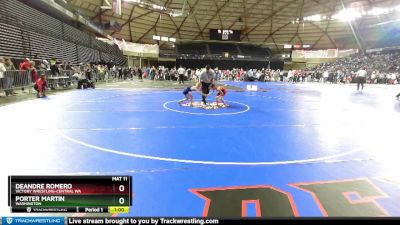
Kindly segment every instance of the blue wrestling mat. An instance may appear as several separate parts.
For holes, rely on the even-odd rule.
[[[369,87],[363,92],[356,92],[354,86],[311,84],[251,83],[258,86],[258,91],[237,92],[230,90],[225,98],[231,107],[212,110],[179,106],[177,101],[183,98],[181,91],[103,89],[75,91],[6,106],[0,108],[2,180],[8,175],[50,175],[55,174],[78,175],[132,175],[134,198],[130,216],[209,216],[214,217],[323,216],[400,216],[400,189],[398,133],[400,122],[400,103],[393,98],[397,92],[396,88],[380,86]],[[228,82],[228,84],[245,88],[248,83]],[[2,203],[0,210],[3,215],[10,210]],[[207,97],[209,101],[214,101],[215,95]],[[199,93],[194,93],[195,98],[200,98]],[[2,186],[1,193],[8,191]]]

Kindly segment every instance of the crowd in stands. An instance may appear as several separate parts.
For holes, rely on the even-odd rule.
[[[366,68],[367,73],[366,82],[373,84],[395,84],[399,83],[400,69],[400,54],[399,50],[394,52],[367,54],[357,54],[346,58],[342,58],[332,62],[322,64],[304,71],[308,74],[315,74],[314,77],[322,77],[323,79],[330,80],[333,82],[353,82],[357,72],[361,68]]]
[[[88,64],[82,64],[74,65],[65,61],[60,62],[55,59],[47,60],[33,59],[35,60],[25,59],[16,67],[11,58],[0,58],[0,90],[4,90],[6,96],[15,95],[15,87],[19,88],[16,79],[22,71],[29,71],[30,80],[34,85],[36,89],[41,89],[40,84],[49,85],[52,90],[55,86],[51,83],[43,82],[43,79],[53,79],[60,76],[70,80],[76,79],[79,89],[84,84],[88,84],[100,81],[104,81],[112,79],[123,80],[136,78],[140,79],[159,80],[168,80],[184,82],[186,80],[198,80],[203,68],[188,68],[178,67],[169,68],[162,66],[145,67],[141,68],[137,67],[116,66],[111,63],[100,62]],[[400,52],[387,52],[389,53],[362,54],[358,54],[345,58],[341,58],[333,62],[320,64],[314,67],[300,70],[293,70],[285,71],[269,69],[251,69],[235,68],[227,70],[222,70],[214,68],[217,80],[252,81],[278,82],[319,82],[342,83],[351,83],[356,82],[357,73],[362,67],[367,71],[366,82],[372,84],[396,84],[400,83]],[[17,71],[17,75],[7,76],[7,71]]]
[[[366,82],[370,84],[396,84],[400,83],[400,52],[388,52],[390,53],[370,54],[358,54],[345,58],[341,58],[333,62],[320,64],[314,67],[296,70],[288,70],[288,71],[269,69],[250,69],[236,68],[224,70],[214,68],[217,80],[246,81],[253,81],[278,82],[318,82],[341,83],[356,83],[357,72],[361,69],[367,70]],[[160,66],[158,67],[143,68],[143,77],[153,80],[179,80],[179,74],[184,74],[185,79],[198,79],[203,68],[168,68]],[[132,68],[132,75],[135,76],[137,68]]]
[[[252,81],[256,80],[261,81],[279,81],[281,77],[283,81],[289,81],[283,77],[285,77],[284,72],[279,70],[265,69],[259,69],[261,70],[254,69],[246,70],[242,68],[235,68],[228,70],[222,70],[218,68],[213,68],[216,75],[216,80],[241,81]],[[193,69],[191,68],[177,67],[169,68],[162,66],[156,67],[147,67],[142,69],[143,73],[143,77],[152,80],[171,80],[175,81],[184,80],[198,80],[202,71],[205,68],[197,68]],[[132,70],[132,75],[136,76],[138,68],[134,67]],[[291,74],[291,72],[288,73]]]
[[[241,69],[221,70],[215,69],[218,78],[225,80],[244,80],[273,81],[300,82],[318,82],[341,83],[356,83],[357,72],[361,69],[365,69],[367,71],[366,82],[370,84],[396,84],[400,83],[400,52],[395,52],[380,53],[368,54],[358,54],[345,58],[341,58],[333,62],[320,64],[314,67],[296,70],[291,70],[285,71],[269,69],[253,69],[245,70]]]

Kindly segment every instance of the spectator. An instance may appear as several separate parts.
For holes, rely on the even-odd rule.
[[[143,76],[142,78],[143,73],[142,75],[142,70],[139,66],[138,71],[138,79],[142,81],[143,81]]]
[[[76,72],[72,77],[76,78],[78,82],[77,83],[77,89],[85,89],[89,86],[91,86],[91,83],[90,82],[85,75],[86,74],[84,74],[79,71],[80,72]]]
[[[48,61],[44,59],[45,60],[42,60],[40,67],[44,70],[50,70],[50,65]]]
[[[65,71],[66,70],[72,70],[72,67],[70,62],[68,61],[66,61]]]
[[[275,81],[279,81],[280,79],[280,70],[279,69],[277,70],[273,73],[274,79]]]
[[[86,79],[91,80],[92,80],[92,70],[89,64],[88,63],[85,67],[85,71]]]
[[[288,81],[288,82],[292,82],[293,80],[293,74],[292,70],[289,70],[287,77]]]
[[[4,58],[2,57],[0,57],[0,89],[3,89],[4,87],[5,80],[4,77],[6,70],[5,66],[4,65]],[[6,94],[8,97],[7,93],[6,91]]]
[[[108,83],[109,77],[109,70],[107,65],[106,65],[103,67],[104,71],[104,78]]]
[[[327,69],[323,74],[323,81],[325,84],[328,80],[329,75],[329,71]]]
[[[30,59],[29,58],[25,58],[21,64],[20,65],[19,70],[25,71],[30,70],[32,66],[31,65]]]
[[[5,79],[5,90],[6,96],[10,95],[11,94],[16,94],[12,88],[13,86],[14,81],[14,77],[13,74],[9,74],[9,76],[6,76]],[[16,70],[16,69],[10,58],[5,58],[4,57],[5,61],[4,65],[7,71],[14,71],[15,74]]]
[[[30,67],[31,72],[32,82],[36,83],[36,82],[39,78],[39,76],[36,68],[35,67],[35,61],[32,61],[31,64],[31,69]]]
[[[188,68],[186,72],[187,72],[187,76],[190,80],[192,77],[192,72],[190,68]]]
[[[30,59],[29,58],[25,58],[23,62],[20,65],[19,70],[24,71],[30,71],[32,66],[31,63]],[[24,72],[20,74],[22,75],[20,76],[24,76]],[[24,91],[24,87],[23,86],[21,90]],[[21,84],[16,84],[19,85],[23,85]]]
[[[125,67],[123,70],[123,76],[124,78],[122,79],[126,80],[128,78],[129,72],[128,68]]]
[[[59,68],[57,64],[57,60],[54,58],[53,57],[50,61],[50,69],[53,76],[58,76],[60,73]]]
[[[121,80],[123,79],[123,71],[121,66],[119,66],[118,69],[118,79]]]
[[[99,74],[99,78],[100,80],[104,80],[105,78],[105,69],[103,65],[98,65],[98,69],[97,69]]]
[[[39,77],[41,78],[36,81],[36,86],[35,84],[34,88],[37,92],[37,98],[47,97],[46,96],[46,90],[48,87],[48,83],[46,79],[46,75],[44,73]]]
[[[38,54],[35,54],[32,61],[35,62],[36,65],[39,66],[40,66],[41,62],[42,63]]]

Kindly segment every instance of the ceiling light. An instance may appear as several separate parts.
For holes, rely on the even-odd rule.
[[[123,0],[126,2],[140,3],[144,3],[143,2],[142,0]]]
[[[378,16],[379,15],[387,14],[390,11],[386,8],[384,8],[374,7],[372,10],[368,11],[368,15]]]
[[[105,0],[104,3],[105,5],[99,7],[102,9],[112,9],[112,5],[110,4],[108,0]]]
[[[315,14],[317,15],[313,15],[311,18],[312,21],[321,21],[322,19],[320,14]]]
[[[357,11],[356,10],[351,8],[347,8],[340,11],[336,14],[332,16],[333,19],[337,19],[343,21],[351,21],[361,17],[361,13]]]

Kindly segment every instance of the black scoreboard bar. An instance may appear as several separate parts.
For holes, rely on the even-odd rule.
[[[9,176],[8,182],[9,186],[8,204],[11,208],[11,212],[70,212],[107,213],[111,211],[119,211],[119,209],[115,210],[110,210],[110,208],[121,207],[129,208],[132,204],[132,180],[131,176],[117,176]]]

